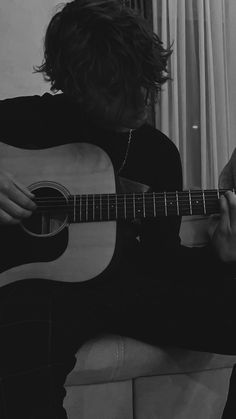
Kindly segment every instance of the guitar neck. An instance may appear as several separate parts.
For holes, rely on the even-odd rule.
[[[107,194],[70,195],[66,204],[63,204],[64,211],[66,210],[70,216],[70,222],[81,222],[104,221],[108,221],[124,219],[149,218],[167,216],[209,215],[219,212],[219,197],[226,192],[226,189],[213,189],[211,190],[195,190],[168,192],[150,193]],[[52,204],[55,208],[55,199]]]

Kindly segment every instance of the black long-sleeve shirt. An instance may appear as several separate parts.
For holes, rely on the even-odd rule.
[[[46,93],[40,96],[19,97],[0,101],[0,129],[1,141],[18,147],[29,148],[44,148],[74,142],[87,142],[98,145],[108,153],[116,172],[120,167],[125,157],[128,140],[128,134],[104,129],[90,120],[88,115],[76,104],[63,94],[53,95]],[[157,272],[162,276],[175,274],[178,279],[182,275],[186,277],[198,272],[199,267],[204,265],[206,272],[219,271],[224,266],[208,247],[191,249],[181,246],[179,237],[180,217],[173,216],[146,220],[142,220],[140,224],[132,223],[127,221],[120,223],[123,238],[122,242],[123,252],[122,256],[131,270],[137,268],[137,272],[142,271],[151,273],[158,277]],[[125,178],[147,185],[155,192],[164,191],[174,191],[182,189],[182,171],[179,153],[173,142],[158,130],[146,124],[134,131],[126,163],[120,175]]]

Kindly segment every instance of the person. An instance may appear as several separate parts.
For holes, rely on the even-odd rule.
[[[63,403],[65,378],[75,365],[75,354],[88,339],[107,333],[124,335],[156,345],[172,345],[190,349],[230,354],[236,354],[236,343],[234,337],[235,320],[236,196],[229,190],[220,199],[220,218],[214,226],[209,244],[202,248],[189,248],[182,246],[179,238],[180,216],[148,218],[133,221],[125,220],[117,222],[120,239],[118,259],[100,274],[88,281],[76,283],[38,278],[17,281],[0,288],[0,373],[1,379],[0,418],[5,419],[67,418]],[[157,98],[159,91],[168,78],[167,63],[171,52],[152,31],[142,17],[116,0],[73,0],[54,15],[47,28],[45,39],[44,62],[34,70],[42,73],[50,83],[52,93],[0,100],[0,130],[3,143],[25,149],[49,149],[63,144],[86,142],[99,147],[108,154],[121,185],[143,191],[174,191],[182,189],[182,171],[179,153],[173,142],[147,122],[147,109],[151,97]],[[34,194],[8,171],[2,170],[0,176],[0,217],[2,237],[33,214],[37,207]],[[4,260],[13,258],[12,242],[4,241]],[[18,260],[24,246],[18,246]]]

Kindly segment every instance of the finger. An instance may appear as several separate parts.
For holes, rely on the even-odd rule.
[[[212,214],[214,215],[210,215],[208,221],[207,231],[209,236],[212,237],[218,224],[220,219],[220,215],[218,214]]]
[[[36,209],[36,205],[32,200],[33,197],[30,195],[21,190],[14,182],[9,189],[8,188],[7,195],[8,199],[24,209],[32,211]],[[30,193],[29,190],[28,193]]]
[[[3,196],[3,200],[9,199],[14,201],[14,202],[20,206],[21,206],[26,209],[33,210],[36,208],[36,204],[31,200],[35,197],[34,196],[26,187],[17,181],[13,178],[12,174],[6,173],[0,174],[0,190]],[[0,204],[2,201],[1,199]]]
[[[19,224],[21,220],[17,218],[12,217],[11,215],[4,211],[5,210],[0,209],[0,223],[1,225],[8,224]]]
[[[8,172],[5,172],[5,176],[9,178],[13,182],[16,187],[28,197],[31,199],[36,196],[29,190],[29,189],[18,180],[16,180],[12,174]]]
[[[221,231],[227,231],[230,222],[229,209],[226,197],[223,195],[222,194],[219,200],[220,210],[220,216],[219,227]]]
[[[15,186],[29,198],[31,199],[35,197],[35,196],[27,187],[23,185],[18,181],[17,181],[14,179],[13,181]]]
[[[220,218],[220,216],[217,212],[217,214],[211,214],[208,219],[210,223],[211,222],[218,222]]]
[[[13,201],[1,193],[0,194],[0,202],[1,210],[2,210],[7,213],[10,217],[21,219],[22,218],[26,218],[32,215],[32,210],[23,207],[19,204]]]
[[[227,191],[225,195],[227,200],[229,209],[230,225],[232,231],[236,231],[236,196],[233,192],[229,191]]]

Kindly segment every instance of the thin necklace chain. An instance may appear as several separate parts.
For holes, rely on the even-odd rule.
[[[129,131],[129,135],[126,151],[123,161],[117,173],[119,174],[123,169],[126,163],[128,156],[129,151],[132,138],[132,135],[133,129],[130,129]]]

